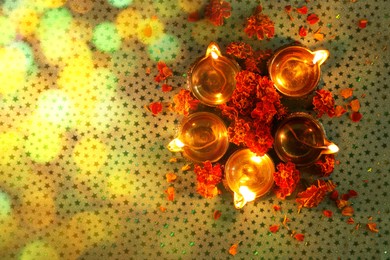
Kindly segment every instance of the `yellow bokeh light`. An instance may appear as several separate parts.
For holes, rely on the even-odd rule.
[[[130,195],[134,190],[134,183],[131,182],[133,178],[130,174],[123,171],[123,172],[112,173],[108,179],[108,183],[107,185],[109,193],[114,195],[123,196]]]
[[[190,13],[192,13],[201,10],[204,5],[204,1],[202,0],[178,0],[178,3],[179,5],[185,12]]]
[[[13,11],[12,11],[10,15],[10,19],[16,24],[17,28],[17,30],[21,35],[26,37],[33,34],[36,30],[39,23],[39,15],[35,10],[26,8],[20,8]]]
[[[66,0],[35,0],[34,4],[38,7],[47,8],[57,8],[63,6],[66,2]]]
[[[40,94],[37,103],[37,111],[41,119],[44,121],[52,123],[56,125],[62,125],[64,126],[69,125],[70,118],[72,114],[72,104],[70,99],[68,95],[64,91],[56,89],[52,89],[44,92]]]
[[[43,241],[38,240],[29,243],[23,248],[19,259],[22,260],[33,260],[37,259],[42,260],[55,260],[60,259],[60,258],[57,252],[52,245],[49,244]]]
[[[10,131],[6,132],[0,133],[0,165],[4,165],[9,163],[13,163],[20,160],[19,156],[17,155],[20,155],[20,150],[19,148],[22,142],[21,141],[21,136],[15,131]]]
[[[89,21],[78,19],[74,19],[71,24],[71,26],[69,29],[69,37],[74,41],[73,44],[73,49],[72,53],[76,54],[77,53],[82,49],[88,48],[88,52],[90,53],[91,52],[88,46],[87,47],[87,42],[91,40],[92,38],[93,27]],[[87,52],[84,49],[83,53]]]
[[[107,159],[108,152],[105,144],[104,144],[98,139],[90,137],[86,137],[77,142],[72,153],[72,157],[75,162],[80,169],[84,171],[93,172],[99,170],[103,166]]]
[[[150,44],[158,39],[163,35],[164,27],[163,23],[156,18],[149,18],[144,20],[140,21],[139,27],[137,29],[137,36],[140,41],[146,44]]]
[[[0,94],[4,94],[4,95],[8,94],[13,93],[17,90],[24,85],[26,74],[26,65],[27,63],[25,55],[21,49],[9,47],[0,48]]]
[[[130,7],[121,11],[117,16],[115,23],[116,27],[117,27],[118,31],[122,38],[128,38],[134,36],[136,36],[137,31],[142,20],[142,16],[141,15],[134,7]]]

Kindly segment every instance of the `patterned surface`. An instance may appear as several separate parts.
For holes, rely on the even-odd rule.
[[[256,6],[255,1],[231,1],[232,14],[222,27],[215,27],[204,19],[191,23],[187,21],[188,14],[204,8],[206,0],[68,0],[2,0],[0,48],[0,259],[226,259],[230,257],[228,250],[234,243],[239,243],[237,259],[389,259],[389,148],[389,49],[390,21],[387,1],[281,1],[263,4],[264,12],[275,22],[276,36],[268,41],[251,40],[243,32],[245,20]],[[294,199],[281,201],[270,195],[247,205],[240,211],[233,209],[232,196],[226,191],[217,198],[206,200],[196,194],[194,173],[180,171],[187,162],[182,159],[176,163],[168,162],[173,155],[165,147],[175,134],[180,117],[169,111],[153,117],[144,107],[154,101],[168,101],[186,84],[184,75],[192,62],[204,52],[207,45],[213,39],[223,48],[232,41],[244,41],[257,48],[274,50],[297,39],[311,49],[327,48],[332,55],[322,67],[323,76],[319,86],[335,93],[337,105],[346,103],[339,95],[341,89],[351,86],[362,105],[363,120],[355,124],[345,115],[339,118],[322,118],[328,137],[341,147],[337,158],[340,162],[332,176],[341,191],[356,190],[359,195],[353,201],[355,225],[346,224],[347,220],[328,199],[317,208],[298,212]],[[165,61],[175,74],[168,82],[175,87],[171,93],[163,93],[153,77],[157,74],[156,63],[160,60]],[[283,8],[288,4],[297,7],[307,4],[310,12],[318,14],[320,23],[310,26],[305,23],[306,16],[292,12],[294,20],[290,20]],[[164,191],[169,186],[164,177],[169,171],[177,174],[175,202],[168,202]],[[269,232],[269,226],[279,223],[287,216],[290,231],[283,227],[275,234]],[[314,40],[312,33],[320,27],[325,36],[323,41]],[[367,222],[376,222],[380,233],[370,232],[366,227]],[[292,230],[306,235],[302,243],[291,237]],[[297,31],[304,25],[310,29],[308,36],[300,38]],[[359,29],[356,22],[363,18],[369,19],[367,28]],[[325,218],[322,213],[325,208],[334,211],[333,218]],[[212,214],[216,209],[222,212],[221,218],[215,221]],[[281,205],[282,211],[275,212],[271,207]],[[168,209],[161,213],[160,205]]]

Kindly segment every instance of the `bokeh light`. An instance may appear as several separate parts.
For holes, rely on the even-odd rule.
[[[39,16],[38,12],[30,8],[19,8],[12,11],[9,16],[12,22],[16,25],[18,33],[25,37],[29,36],[35,33],[39,23]]]
[[[19,48],[10,47],[6,47],[2,48],[0,46],[0,94],[6,95],[14,92],[22,86],[25,82],[26,73],[28,61],[24,52]]]
[[[157,40],[152,43],[148,46],[148,52],[151,59],[155,61],[159,61],[161,60],[166,61],[170,61],[174,60],[180,56],[180,54],[181,46],[177,37],[173,35],[165,34],[164,34]]]
[[[119,196],[124,196],[129,195],[135,191],[135,188],[133,180],[131,179],[135,178],[129,173],[123,171],[121,172],[112,173],[109,177],[107,186],[110,193]]]
[[[120,48],[121,44],[121,37],[120,37],[117,29],[116,28],[115,24],[114,24],[110,22],[104,22],[99,24],[94,28],[93,33],[92,41],[98,50],[105,52],[114,52],[118,50]]]
[[[13,48],[15,48],[19,50],[23,53],[25,57],[26,58],[21,61],[25,61],[25,65],[24,66],[26,71],[30,71],[33,69],[34,63],[34,56],[33,51],[31,47],[28,43],[21,41],[16,41],[18,42],[14,42],[8,47]]]
[[[94,172],[100,169],[104,164],[107,159],[108,152],[105,144],[101,140],[91,137],[85,137],[76,143],[75,147],[72,153],[72,156],[76,164],[81,170],[90,172]]]
[[[158,39],[163,35],[164,25],[159,21],[157,17],[152,17],[154,18],[150,18],[142,20],[139,25],[137,29],[137,33],[138,39],[142,42],[146,44],[150,44]]]
[[[4,192],[0,190],[0,220],[4,219],[5,217],[9,217],[11,214],[11,202],[10,198],[7,193]]]
[[[38,7],[45,8],[57,8],[63,6],[66,2],[66,0],[34,0],[34,4]]]
[[[72,103],[68,95],[64,91],[56,89],[52,89],[44,92],[39,96],[37,103],[37,109],[38,113],[43,121],[49,122],[59,126],[70,126],[70,118],[72,114]]]
[[[56,250],[55,250],[53,246],[43,241],[38,240],[29,243],[22,249],[21,254],[19,259],[22,260],[55,260],[60,259],[58,254]]]
[[[140,13],[134,8],[130,7],[119,12],[116,18],[115,24],[116,24],[118,31],[122,38],[129,38],[136,35],[137,30],[141,21],[142,21],[142,17]]]
[[[19,153],[19,148],[22,143],[21,136],[15,131],[6,131],[8,132],[4,132],[0,133],[0,165],[5,165],[10,164],[19,160],[21,159],[18,157]]]
[[[13,41],[16,35],[16,27],[14,23],[7,17],[3,16],[0,16],[0,46],[3,46],[8,44]]]
[[[120,8],[124,8],[130,5],[131,3],[132,5],[133,0],[107,0],[109,4],[115,7]]]
[[[205,1],[201,0],[178,0],[178,3],[181,8],[186,12],[188,13],[192,13],[198,11],[200,11],[205,4]]]

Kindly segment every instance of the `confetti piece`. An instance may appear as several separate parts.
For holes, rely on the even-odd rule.
[[[237,254],[238,248],[238,244],[234,244],[229,248],[229,252],[228,250],[229,254],[230,254],[234,256]]]

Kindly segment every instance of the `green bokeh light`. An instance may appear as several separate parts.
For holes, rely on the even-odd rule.
[[[120,8],[124,8],[130,5],[133,1],[134,0],[108,0],[108,3],[115,7]]]
[[[98,50],[105,52],[114,52],[118,50],[120,48],[121,44],[121,38],[119,34],[117,29],[113,23],[108,22],[104,22],[99,24],[94,28],[93,33],[92,41]]]
[[[11,211],[11,205],[9,196],[5,193],[1,191],[0,192],[0,219],[1,219],[10,215]]]
[[[27,71],[31,71],[34,65],[34,56],[33,51],[31,47],[28,43],[19,41],[20,42],[15,42],[11,44],[11,47],[15,48],[19,50],[24,54],[26,59],[25,60],[26,69]]]
[[[7,17],[1,16],[0,17],[0,46],[3,46],[9,44],[15,38],[16,34],[16,29],[14,23],[11,22]]]
[[[152,60],[157,61],[170,61],[174,60],[178,57],[180,50],[180,44],[178,38],[175,36],[167,34],[162,35],[160,38],[149,45],[148,50],[149,55]]]

